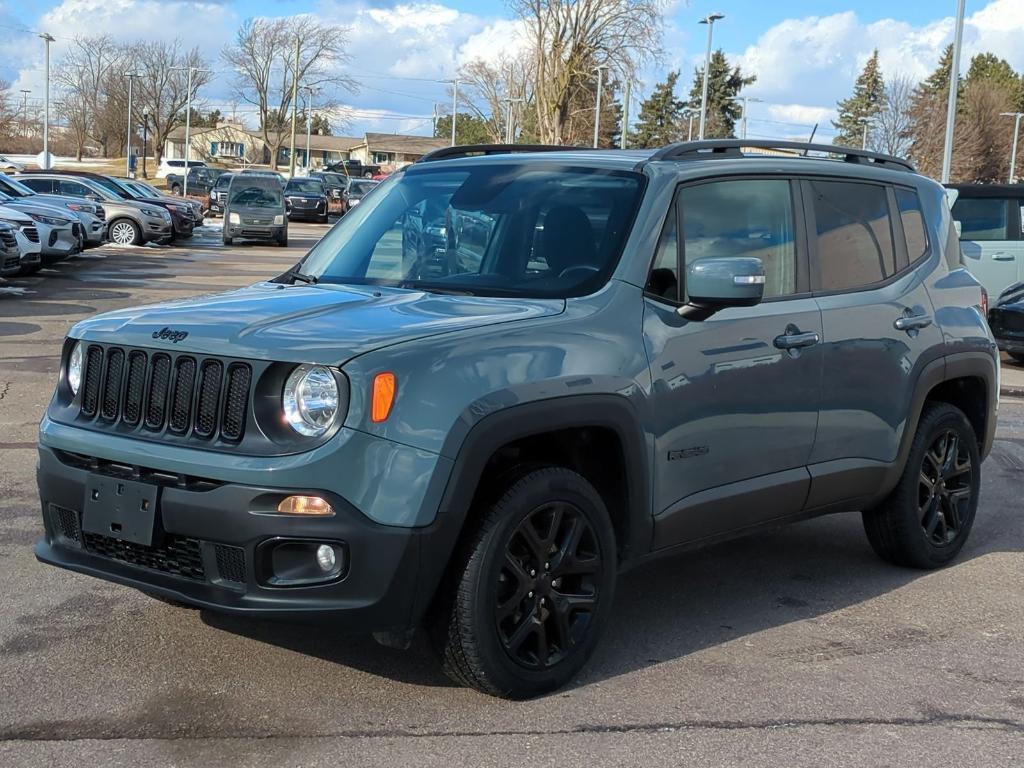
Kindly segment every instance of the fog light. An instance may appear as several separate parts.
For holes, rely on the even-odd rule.
[[[317,550],[316,555],[317,562],[322,571],[329,572],[335,568],[336,564],[336,557],[334,549],[329,545],[320,545]]]
[[[280,502],[277,508],[278,513],[286,514],[322,516],[330,516],[334,514],[334,510],[327,501],[320,497],[300,495],[287,497]]]

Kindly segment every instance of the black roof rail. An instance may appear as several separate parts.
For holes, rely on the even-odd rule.
[[[575,151],[587,149],[591,147],[566,146],[535,144],[476,144],[445,147],[434,150],[419,158],[416,162],[425,162],[466,157],[476,155],[486,155],[562,151]]]
[[[908,160],[880,153],[837,145],[788,141],[732,139],[679,142],[663,147],[652,154],[647,161],[692,160],[747,157],[742,150],[749,149],[791,150],[802,153],[797,156],[806,156],[808,152],[818,152],[839,156],[846,162],[874,165],[901,170],[916,172],[916,167]]]

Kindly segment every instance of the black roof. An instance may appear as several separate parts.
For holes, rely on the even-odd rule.
[[[1024,197],[1024,184],[1019,183],[1014,185],[1004,184],[947,184],[946,187],[957,190],[960,198],[979,198]]]

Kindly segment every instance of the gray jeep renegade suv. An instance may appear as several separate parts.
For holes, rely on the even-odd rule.
[[[760,142],[714,141],[640,152],[473,147],[440,150],[382,183],[285,275],[222,295],[113,312],[80,322],[66,340],[59,382],[40,429],[38,480],[46,533],[35,553],[44,562],[131,586],[165,599],[257,618],[334,619],[341,629],[373,632],[383,643],[407,644],[415,627],[429,628],[449,676],[490,694],[525,698],[558,688],[580,670],[609,620],[618,572],[650,558],[828,512],[861,511],[870,543],[882,558],[904,567],[935,568],[950,562],[965,543],[977,510],[981,465],[993,442],[998,394],[999,359],[982,313],[980,284],[958,264],[957,241],[943,189],[897,158],[830,146],[769,144],[782,155],[752,154]]]

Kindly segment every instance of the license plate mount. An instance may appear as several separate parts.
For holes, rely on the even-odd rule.
[[[82,528],[84,532],[96,534],[144,546],[153,546],[157,537],[158,508],[160,491],[159,486],[136,481],[94,474],[89,474],[86,484],[83,508]]]

